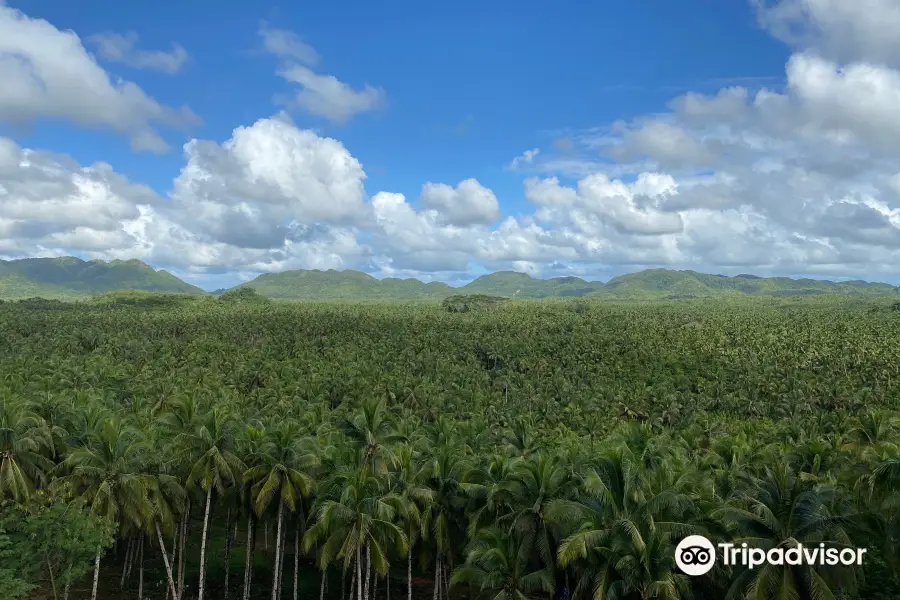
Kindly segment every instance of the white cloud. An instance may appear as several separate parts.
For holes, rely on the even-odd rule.
[[[161,105],[133,83],[125,81],[113,81],[84,48],[78,36],[70,31],[60,31],[45,20],[33,19],[19,11],[0,5],[0,120],[16,123],[29,123],[39,118],[59,118],[69,120],[81,126],[107,128],[129,136],[133,150],[159,152],[167,150],[167,145],[156,130],[158,126],[184,128],[198,123],[199,119],[186,107],[177,109]]]
[[[263,39],[264,48],[269,52],[285,59],[290,59],[309,66],[314,66],[319,62],[320,57],[313,47],[303,41],[293,32],[284,29],[270,28],[264,23],[260,26],[259,33]]]
[[[510,170],[515,170],[521,166],[532,163],[536,157],[540,152],[540,148],[532,148],[534,149],[527,150],[521,155],[513,158],[508,167]]]
[[[566,145],[526,152],[510,164],[544,176],[524,180],[525,207],[517,214],[504,214],[494,192],[472,178],[456,184],[426,182],[417,203],[387,190],[368,196],[364,167],[341,142],[295,126],[285,115],[236,128],[227,141],[193,140],[184,146],[185,163],[166,200],[114,173],[109,165],[80,166],[68,158],[22,148],[0,139],[0,253],[50,255],[71,251],[98,257],[133,257],[207,276],[220,272],[249,273],[297,268],[377,268],[388,274],[453,273],[514,268],[537,274],[564,273],[597,274],[659,265],[713,271],[869,277],[900,273],[900,167],[900,74],[884,52],[893,45],[865,15],[825,0],[787,1],[761,8],[761,19],[787,20],[792,6],[815,35],[802,38],[786,65],[784,88],[755,90],[732,86],[710,95],[691,92],[671,101],[668,111],[565,134]],[[355,95],[364,93],[310,69],[318,59],[316,53],[290,32],[262,28],[263,42],[308,93],[305,109],[339,122],[372,107]],[[867,42],[850,34],[862,30],[872,33]],[[894,6],[868,0],[873,11]],[[328,94],[353,100],[325,102]]]
[[[304,227],[323,222],[342,225],[358,223],[366,219],[364,183],[365,175],[361,164],[335,139],[320,137],[311,131],[298,129],[284,115],[276,118],[262,119],[250,126],[237,128],[230,139],[221,145],[214,142],[194,140],[185,145],[186,165],[176,179],[172,196],[174,203],[173,211],[183,223],[192,223],[192,229],[217,241],[243,247],[262,248],[280,247],[288,239],[306,234]]]
[[[278,74],[286,80],[299,85],[301,89],[283,102],[288,108],[298,108],[340,124],[345,123],[357,115],[383,108],[386,104],[386,94],[383,89],[366,85],[362,90],[356,90],[332,75],[321,75],[302,65],[293,64],[281,68]]]
[[[381,88],[365,84],[362,89],[356,89],[332,75],[317,73],[312,69],[320,60],[318,53],[291,31],[270,28],[264,24],[260,28],[259,33],[263,39],[263,46],[269,52],[279,57],[281,63],[277,70],[277,75],[300,88],[290,95],[280,95],[275,98],[277,102],[290,109],[299,109],[338,124],[343,124],[360,114],[385,108],[387,101],[386,92]]]
[[[439,220],[448,224],[463,226],[479,224],[487,225],[496,221],[500,216],[500,208],[497,198],[491,190],[484,187],[475,179],[468,179],[459,183],[456,188],[445,184],[437,183],[424,183],[420,198],[422,205],[427,208],[437,211]]]
[[[141,50],[135,47],[140,37],[134,32],[123,34],[111,32],[106,32],[92,36],[87,39],[97,46],[99,55],[108,61],[121,63],[137,69],[146,69],[159,71],[171,75],[178,73],[186,63],[189,57],[187,51],[179,44],[173,44],[171,50],[167,51],[159,50]]]
[[[859,60],[879,62],[894,65],[900,64],[900,38],[897,34],[900,29],[900,5],[894,0],[751,0],[757,9],[760,23],[776,37],[799,49],[812,49],[828,58],[850,62]]]

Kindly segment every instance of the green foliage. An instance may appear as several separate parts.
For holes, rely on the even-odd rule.
[[[228,290],[217,297],[218,301],[225,303],[240,303],[263,304],[271,302],[270,299],[262,295],[255,289],[248,287],[239,287]]]
[[[14,299],[37,297],[70,299],[90,297],[94,294],[118,290],[142,290],[152,292],[161,292],[195,294],[206,294],[202,289],[186,283],[164,270],[156,271],[139,260],[84,261],[74,257],[56,258],[31,258],[8,261],[0,260],[0,297]]]
[[[484,299],[490,310],[451,311],[437,303],[278,303],[241,288],[222,296],[153,307],[127,302],[32,303],[7,301],[0,309],[0,493],[26,512],[48,491],[65,491],[85,504],[81,511],[99,523],[116,523],[119,552],[102,555],[102,566],[128,582],[127,548],[145,548],[134,566],[166,582],[161,546],[166,545],[171,569],[185,576],[185,599],[205,580],[210,598],[221,597],[225,558],[231,551],[231,597],[240,598],[244,549],[231,549],[236,519],[239,541],[251,536],[251,597],[286,597],[295,543],[301,560],[356,578],[355,600],[372,600],[375,578],[411,570],[434,589],[432,597],[544,597],[568,581],[572,600],[658,598],[704,600],[781,597],[863,599],[900,597],[900,320],[891,298],[825,295],[781,297],[761,294],[672,301],[563,300],[543,302]],[[872,558],[859,569],[733,569],[720,565],[705,577],[687,578],[674,567],[674,546],[688,533],[769,547],[801,542],[866,547]],[[9,524],[3,552],[14,552],[19,531]],[[170,552],[187,537],[185,567]],[[334,600],[343,586],[337,576],[327,593]],[[89,566],[93,542],[81,542]],[[21,574],[0,571],[3,583]]]
[[[457,295],[451,296],[443,300],[441,305],[447,312],[454,313],[489,310],[498,306],[507,301],[506,298],[481,294],[474,294],[470,295]]]
[[[31,588],[42,585],[52,588],[54,595],[62,594],[63,588],[78,580],[91,570],[97,549],[111,547],[114,538],[115,524],[93,514],[78,501],[68,501],[39,491],[27,504],[6,504],[0,511],[0,558],[3,566],[0,570],[0,583],[8,584],[0,588],[0,598],[23,598]]]

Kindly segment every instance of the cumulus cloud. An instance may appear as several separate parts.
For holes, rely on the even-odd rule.
[[[417,200],[388,190],[368,195],[364,167],[341,142],[298,127],[283,114],[236,128],[226,140],[193,140],[184,146],[184,164],[167,199],[127,180],[102,163],[83,167],[66,157],[26,149],[0,139],[0,254],[51,254],[72,252],[101,257],[137,257],[157,265],[200,273],[277,271],[292,268],[374,268],[390,274],[445,274],[448,278],[477,269],[516,269],[535,274],[572,273],[587,275],[658,266],[718,271],[869,277],[900,273],[900,130],[900,74],[887,52],[894,40],[879,37],[879,27],[848,4],[818,0],[787,0],[758,6],[761,18],[771,30],[799,18],[808,32],[790,41],[797,46],[784,69],[784,86],[774,90],[729,86],[713,94],[688,93],[671,100],[666,111],[565,134],[566,144],[526,152],[512,162],[541,176],[525,178],[522,212],[504,215],[495,193],[476,180],[425,183]],[[296,74],[303,90],[315,88],[317,54],[291,33],[264,28],[262,43]],[[321,108],[333,120],[348,119],[368,106],[350,101]],[[892,4],[867,0],[885,21],[890,21]],[[311,92],[309,108],[328,93]]]
[[[900,27],[900,4],[893,0],[751,0],[757,10],[760,23],[777,38],[800,49],[812,49],[826,57],[845,62],[861,60],[897,65],[900,51],[900,36],[896,35]]]
[[[264,24],[259,29],[265,49],[282,60],[276,73],[287,81],[298,86],[298,90],[292,94],[276,96],[276,101],[290,109],[299,109],[341,125],[359,114],[384,108],[387,102],[386,92],[381,88],[365,84],[362,89],[356,89],[332,75],[317,73],[312,69],[320,60],[318,53],[291,31],[271,28]]]
[[[426,183],[423,187],[420,198],[422,205],[437,212],[439,221],[449,224],[462,226],[480,224],[490,224],[496,221],[500,216],[500,208],[497,198],[491,190],[482,186],[476,179],[468,179],[461,182],[455,187],[440,183]]]
[[[90,36],[87,40],[96,45],[100,56],[109,61],[121,63],[137,69],[146,69],[159,71],[171,75],[178,73],[188,60],[188,52],[179,44],[173,44],[171,50],[142,50],[135,47],[140,38],[134,31],[123,34],[111,32],[107,32]]]
[[[161,105],[134,83],[112,79],[85,49],[77,35],[70,31],[61,31],[45,20],[31,18],[19,11],[0,4],[0,89],[0,120],[16,123],[29,123],[43,117],[67,119],[81,126],[107,128],[129,136],[132,148],[138,151],[162,152],[169,148],[156,129],[160,126],[182,128],[197,124],[200,120],[186,107],[174,108]]]

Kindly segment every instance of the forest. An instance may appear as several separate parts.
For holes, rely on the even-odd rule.
[[[249,292],[202,298],[122,294],[80,303],[32,299],[0,304],[0,598],[207,600],[213,599],[448,600],[842,599],[887,600],[900,596],[900,312],[892,300],[821,297],[689,299],[647,302],[579,300],[427,303],[271,302]],[[767,565],[753,569],[718,564],[705,576],[688,577],[675,566],[675,546],[689,534],[767,549],[797,545],[868,548],[862,567]]]

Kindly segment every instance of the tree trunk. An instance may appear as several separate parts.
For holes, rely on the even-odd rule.
[[[386,600],[390,600],[390,584],[391,578],[390,567],[389,565],[386,580]]]
[[[294,555],[293,592],[293,600],[297,600],[298,596],[298,587],[299,565],[299,551],[300,529],[300,523],[298,519],[295,535]]]
[[[439,589],[440,583],[440,558],[438,555],[436,558],[435,573],[435,578],[433,596],[433,600],[438,600]]]
[[[450,569],[452,566],[448,569],[448,565],[442,562],[443,586],[443,590],[445,597],[449,599],[449,578],[448,574]],[[448,561],[448,562],[452,562],[452,554]]]
[[[98,545],[95,559],[93,583],[91,600],[96,600],[98,584],[99,576],[99,570],[102,548],[102,547]]]
[[[371,575],[371,552],[369,544],[367,542],[366,547],[366,564],[365,579],[363,596],[364,600],[369,600],[370,585]]]
[[[66,578],[64,592],[64,600],[68,600],[69,591],[70,587],[71,579],[71,573],[72,561],[70,558],[68,565],[66,573]]]
[[[242,600],[249,600],[249,591],[252,574],[252,561],[253,549],[252,545],[253,539],[253,535],[255,528],[254,519],[251,507],[251,511],[248,517],[247,542],[245,561],[244,586]]]
[[[47,555],[46,560],[51,584],[53,595],[54,600],[58,599],[53,569],[49,555]]]
[[[318,600],[324,600],[325,586],[327,570],[326,566],[326,570],[322,571],[320,587],[320,599]]]
[[[204,595],[205,573],[205,556],[208,527],[212,489],[211,485],[207,492],[203,532],[201,542],[200,567],[200,575],[198,596],[198,600],[203,600]]]
[[[362,569],[361,550],[358,544],[356,550],[357,587],[357,599],[362,600]]]
[[[169,592],[171,592],[174,599],[176,593],[173,575],[161,530],[158,521],[155,521],[155,526],[158,541],[162,554],[167,575],[168,582],[167,597]]]
[[[181,541],[179,549],[180,553],[179,558],[180,559],[179,570],[178,591],[177,600],[181,600],[184,596],[184,590],[185,584],[184,579],[186,567],[186,557],[188,533],[188,526],[190,519],[191,502],[188,499],[187,507],[183,517],[183,521],[181,531]]]
[[[120,580],[120,590],[124,589],[124,586],[128,568],[130,563],[134,540],[129,536],[126,552],[125,558],[123,564],[122,572]]]
[[[407,553],[407,571],[408,593],[408,600],[412,600],[412,562],[411,547]]]
[[[229,508],[227,512],[226,533],[225,562],[224,591],[223,597],[226,600],[228,599],[229,591],[229,581],[230,571],[232,538],[231,519],[231,509]]]
[[[275,567],[273,571],[272,600],[279,598],[279,592],[278,588],[280,571],[280,547],[281,531],[283,515],[283,508],[284,506],[279,494],[277,499],[279,506],[277,520],[277,526],[275,544],[276,542]]]
[[[139,549],[138,555],[139,567],[139,579],[138,600],[143,600],[144,562],[143,563],[144,555],[144,536],[143,532],[140,536]]]
[[[280,554],[278,572],[278,598],[282,598],[283,584],[283,571],[286,553],[286,545],[287,527],[286,523],[282,529],[280,544]]]

